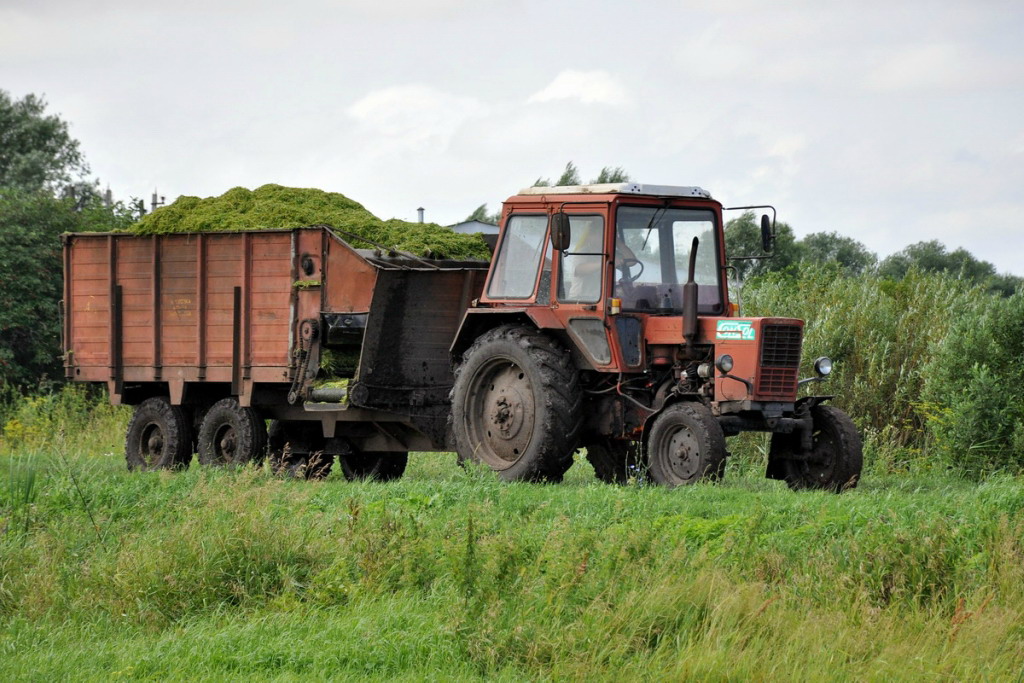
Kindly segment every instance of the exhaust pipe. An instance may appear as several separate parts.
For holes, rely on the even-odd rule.
[[[682,289],[683,336],[687,351],[691,350],[696,339],[697,333],[697,321],[698,287],[695,281],[696,258],[699,244],[699,239],[695,235],[693,239],[689,259],[688,278]]]

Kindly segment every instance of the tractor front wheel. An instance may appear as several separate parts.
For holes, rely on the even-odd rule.
[[[862,471],[862,444],[860,436],[853,422],[845,412],[832,406],[818,405],[811,410],[813,425],[813,446],[811,451],[806,453],[800,451],[800,434],[773,434],[769,458],[770,468],[773,463],[780,469],[782,477],[792,490],[817,489],[840,493],[847,489],[855,487]]]

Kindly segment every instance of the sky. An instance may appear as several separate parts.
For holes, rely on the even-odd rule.
[[[727,206],[772,203],[798,236],[829,230],[853,237],[883,257],[917,241],[936,239],[994,263],[999,271],[1024,275],[1024,3],[973,1],[756,2],[752,0],[535,2],[531,0],[334,0],[246,1],[0,0],[0,87],[19,98],[29,93],[44,94],[52,111],[68,121],[96,177],[119,198],[219,194],[233,187],[272,183],[342,192],[381,217],[414,220],[421,205],[430,221],[451,225],[485,202],[491,208],[540,177],[556,178],[571,159],[589,181],[605,166],[621,166],[639,183],[703,186]]]

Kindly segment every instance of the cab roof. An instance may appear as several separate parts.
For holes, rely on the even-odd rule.
[[[711,193],[697,186],[679,186],[659,185],[624,182],[620,183],[595,184],[546,187],[541,186],[525,188],[519,191],[518,196],[562,195],[575,194],[619,194],[642,195],[664,197],[684,197],[708,199],[712,198]]]

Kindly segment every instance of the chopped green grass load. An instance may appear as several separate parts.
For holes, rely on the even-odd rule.
[[[358,203],[341,194],[315,189],[290,188],[268,183],[252,191],[241,187],[234,188],[217,197],[204,198],[182,196],[170,205],[155,210],[130,227],[129,231],[141,234],[160,234],[205,231],[236,231],[260,229],[287,229],[323,224],[364,237],[384,246],[410,252],[418,256],[437,259],[489,259],[489,250],[480,235],[463,235],[434,223],[414,223],[393,219],[382,221]],[[358,248],[370,248],[371,244],[341,235]]]

